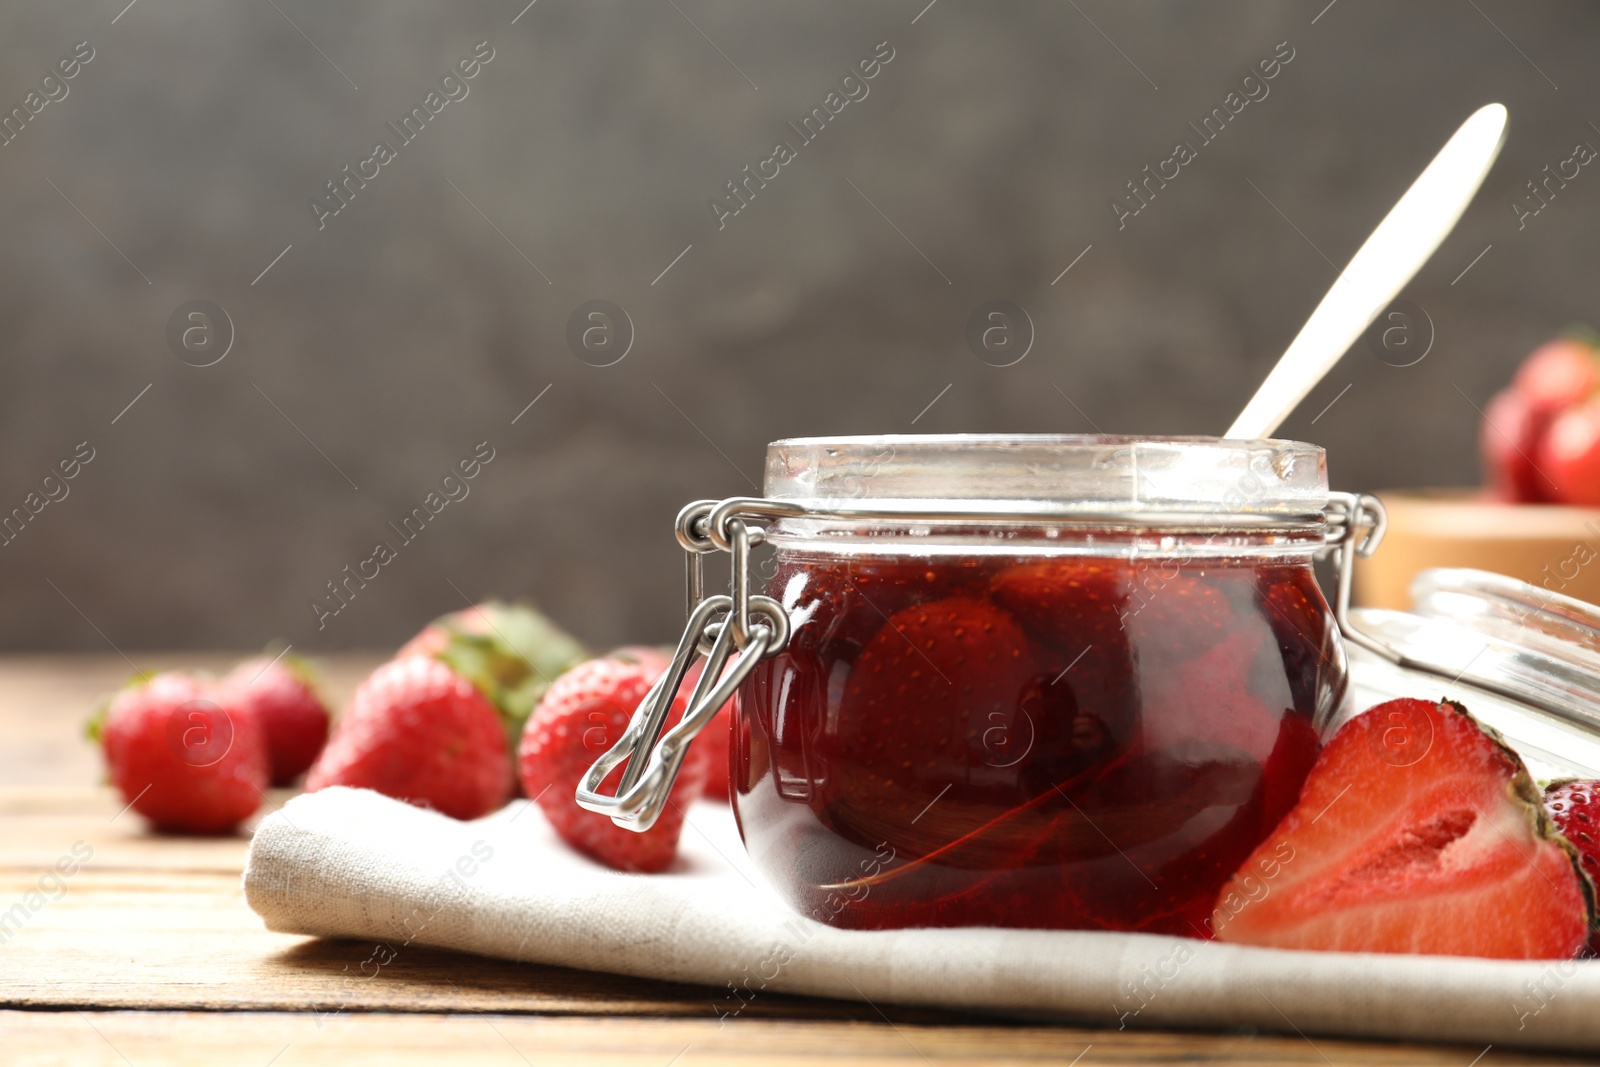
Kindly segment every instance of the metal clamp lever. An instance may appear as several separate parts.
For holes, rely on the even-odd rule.
[[[647,693],[618,742],[589,768],[575,794],[580,807],[609,816],[616,825],[638,832],[648,831],[668,804],[670,792],[694,738],[709,723],[761,660],[777,654],[787,643],[790,631],[788,615],[775,599],[748,594],[748,558],[750,545],[758,540],[739,518],[726,521],[733,563],[730,595],[701,596],[699,554],[705,549],[685,547],[690,552],[689,589],[692,611],[668,668]],[[692,661],[703,652],[708,660],[695,686],[682,719],[662,736],[668,717]],[[627,764],[614,794],[601,792],[605,780],[623,763]],[[680,541],[686,528],[697,534],[693,504],[680,517]],[[738,657],[728,662],[737,647]]]
[[[1333,608],[1336,623],[1345,640],[1396,664],[1404,659],[1396,650],[1360,630],[1349,615],[1356,558],[1370,558],[1381,542],[1387,527],[1386,512],[1381,502],[1372,495],[1332,492],[1326,514],[1327,528],[1325,538],[1328,550],[1335,554],[1336,586]]]

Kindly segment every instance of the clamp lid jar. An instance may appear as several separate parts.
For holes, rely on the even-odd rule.
[[[969,925],[1145,930],[1204,936],[1218,889],[1293,804],[1327,726],[1342,710],[1347,672],[1337,629],[1311,571],[1354,500],[1328,492],[1322,449],[1297,442],[1049,435],[789,439],[768,446],[765,498],[697,502],[680,515],[679,538],[689,552],[692,619],[678,661],[709,644],[711,658],[683,725],[669,732],[634,783],[656,780],[732,681],[740,692],[731,754],[735,812],[752,858],[799,911],[821,921],[857,928]],[[600,761],[579,801],[627,820],[649,791],[600,797],[597,784],[618,762]],[[701,561],[720,548],[732,554],[732,594],[704,597]],[[750,548],[764,540],[774,553],[762,576],[751,575]],[[642,756],[660,722],[617,746]],[[675,690],[679,661],[661,687]]]

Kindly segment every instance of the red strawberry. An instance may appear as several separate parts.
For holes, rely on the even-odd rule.
[[[1233,605],[1224,590],[1226,583],[1241,593],[1253,572],[1242,568],[1203,567],[1170,561],[1135,562],[1131,571],[1131,587],[1121,619],[1136,657],[1147,669],[1161,670],[1166,665],[1191,658],[1213,647],[1241,626]]]
[[[1479,434],[1480,454],[1490,483],[1500,497],[1510,502],[1535,503],[1551,500],[1555,485],[1540,472],[1536,458],[1550,413],[1538,409],[1532,400],[1513,387],[1497,393],[1485,408]]]
[[[1270,630],[1259,622],[1252,628],[1241,622],[1227,639],[1184,663],[1139,671],[1145,745],[1152,751],[1176,748],[1187,752],[1221,743],[1242,750],[1258,763],[1265,761],[1279,741],[1280,721],[1291,698],[1284,681],[1276,706],[1269,706],[1251,689],[1253,665],[1265,653],[1277,659]]]
[[[505,805],[513,785],[505,729],[497,709],[469,682],[439,660],[410,655],[379,667],[358,688],[323,752],[309,772],[305,786],[307,793],[338,785],[369,789],[464,820],[479,817]]]
[[[730,754],[738,697],[736,692],[719,710],[715,716],[696,738],[694,744],[706,752],[708,775],[704,793],[708,799],[727,800],[731,797],[730,770]],[[687,670],[680,692],[686,700],[702,676],[707,660],[697,659]]]
[[[520,736],[524,722],[552,680],[588,656],[582,645],[530,605],[488,601],[435,619],[399,651],[396,660],[419,654],[439,659],[472,684],[497,708],[506,721],[508,752]]]
[[[993,578],[990,597],[1025,626],[1036,637],[1070,659],[1089,646],[1107,649],[1127,649],[1127,638],[1123,628],[1125,613],[1137,610],[1138,600],[1130,600],[1128,565],[1108,559],[1063,557],[1011,566]]]
[[[111,779],[128,803],[160,829],[207,833],[228,833],[257,810],[267,783],[267,755],[255,718],[231,704],[228,695],[207,681],[183,673],[167,672],[136,683],[113,696],[102,720],[91,725],[91,736],[102,741]]]
[[[1212,920],[1220,940],[1279,948],[1519,958],[1569,958],[1585,943],[1594,909],[1593,888],[1581,872],[1574,849],[1553,830],[1522,761],[1457,704],[1395,699],[1372,709],[1339,729],[1313,767],[1297,804],[1224,887]]]
[[[935,567],[912,558],[853,557],[841,565],[818,567],[812,558],[780,561],[767,591],[789,611],[794,629],[791,648],[800,655],[853,661],[890,616],[913,605],[981,589],[987,581],[992,565],[979,558],[942,561]]]
[[[604,658],[641,666],[654,678],[665,671],[671,662],[673,650],[645,645],[630,645],[620,647],[606,654]]]
[[[1260,568],[1257,583],[1258,612],[1272,629],[1287,679],[1293,706],[1321,721],[1341,690],[1345,662],[1342,642],[1333,622],[1331,611],[1322,596],[1314,576],[1291,566]]]
[[[711,799],[728,799],[730,795],[729,761],[735,704],[738,699],[736,695],[729,699],[696,738],[694,745],[706,750],[709,775],[703,795]],[[603,658],[641,666],[653,679],[666,671],[672,661],[670,651],[652,646],[624,646],[613,651]],[[697,658],[686,670],[680,691],[686,700],[703,673],[706,661]]]
[[[529,719],[519,747],[519,769],[523,790],[537,802],[559,836],[574,848],[620,871],[657,872],[668,866],[675,856],[687,807],[704,789],[710,757],[702,744],[691,745],[662,814],[651,828],[642,834],[616,826],[608,817],[577,807],[575,789],[592,764],[618,741],[656,676],[644,665],[599,658],[579,665],[557,678]],[[682,690],[669,711],[667,729],[680,720],[687,702]],[[602,792],[615,791],[625,770],[624,763],[602,782]]]
[[[400,659],[413,655],[432,656],[443,650],[454,633],[485,635],[493,632],[484,605],[480,604],[450,613],[433,620],[398,650],[393,658]]]
[[[835,767],[833,814],[857,841],[886,841],[899,852],[921,856],[981,826],[1005,810],[1030,799],[1022,782],[1037,760],[1056,755],[1034,749],[1017,757],[1008,738],[1026,727],[1020,720],[1019,702],[1040,671],[1028,639],[1013,617],[984,600],[955,597],[905,609],[893,615],[867,646],[848,675],[840,701],[834,747],[852,756]],[[949,786],[954,768],[965,768],[973,784],[988,782],[993,806],[989,811],[971,791],[964,806],[929,807]],[[1063,729],[1065,743],[1071,744],[1071,729]]]
[[[1586,507],[1600,506],[1600,399],[1594,399],[1566,409],[1555,415],[1545,432],[1536,457],[1539,471],[1554,486],[1550,494],[1557,502]]]
[[[1512,387],[1525,397],[1539,412],[1555,412],[1588,399],[1600,388],[1600,365],[1595,348],[1584,340],[1573,337],[1560,337],[1544,344],[1526,358],[1514,377]]]
[[[1600,782],[1569,779],[1551,782],[1544,796],[1545,810],[1562,834],[1577,849],[1582,869],[1592,882],[1600,883],[1600,801]],[[1591,952],[1600,953],[1600,932],[1591,932],[1588,945]]]
[[[326,741],[329,729],[329,711],[317,692],[309,665],[303,660],[285,656],[274,659],[262,656],[240,662],[222,681],[233,705],[255,717],[264,737],[268,756],[271,783],[276,786],[288,786],[313,763]]]

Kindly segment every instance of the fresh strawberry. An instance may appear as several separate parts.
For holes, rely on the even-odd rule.
[[[1485,408],[1479,434],[1480,454],[1490,483],[1497,495],[1510,503],[1535,503],[1549,501],[1556,487],[1540,470],[1536,459],[1551,413],[1537,408],[1534,402],[1513,387],[1496,394]]]
[[[737,694],[725,703],[714,718],[697,736],[694,745],[705,750],[708,758],[708,778],[703,795],[711,799],[725,800],[730,797],[729,754]],[[641,666],[653,679],[666,671],[671,662],[671,650],[650,646],[624,646],[607,654],[604,658]],[[679,691],[685,698],[692,693],[707,664],[704,659],[696,659],[687,669]]]
[[[1311,770],[1297,804],[1223,888],[1211,923],[1220,940],[1279,948],[1517,958],[1569,958],[1585,943],[1594,909],[1593,887],[1581,872],[1574,848],[1552,828],[1538,793],[1520,759],[1457,704],[1395,699],[1372,709],[1340,728]]]
[[[1555,415],[1545,432],[1537,456],[1539,473],[1553,485],[1552,496],[1557,502],[1586,507],[1600,506],[1600,397],[1566,409]]]
[[[307,661],[287,655],[273,658],[262,656],[240,662],[221,683],[236,707],[254,716],[265,739],[272,785],[288,786],[313,763],[326,741],[329,730],[329,711],[316,690],[313,671]]]
[[[212,834],[229,832],[259,808],[268,779],[266,751],[255,718],[232,704],[228,695],[208,681],[186,674],[170,671],[137,681],[113,696],[102,718],[90,725],[91,737],[102,742],[111,780],[128,803],[160,829]]]
[[[1600,431],[1596,427],[1596,395],[1600,390],[1600,351],[1588,334],[1576,334],[1552,340],[1533,352],[1520,367],[1510,388],[1497,394],[1486,407],[1480,431],[1480,449],[1491,486],[1500,499],[1521,503],[1554,502],[1588,505],[1600,502]]]
[[[460,633],[484,636],[493,632],[484,603],[446,614],[430,622],[395,653],[393,659],[402,659],[412,655],[433,656],[445,649],[453,634]]]
[[[1536,411],[1553,413],[1588,399],[1600,388],[1600,364],[1595,347],[1584,338],[1565,336],[1550,341],[1539,347],[1525,359],[1514,377],[1512,387],[1528,400]]]
[[[371,674],[357,690],[328,743],[306,778],[307,793],[338,785],[366,788],[461,819],[473,819],[505,805],[513,785],[504,725],[496,709],[476,687],[444,663],[428,657],[410,656],[384,664]]]
[[[552,680],[588,656],[582,645],[529,604],[488,601],[435,619],[400,650],[395,659],[424,654],[440,660],[476,686],[504,717],[509,751],[516,744],[527,718]]]
[[[1551,782],[1544,795],[1545,810],[1565,838],[1577,849],[1581,867],[1592,883],[1600,884],[1600,792],[1600,782],[1585,780],[1567,779]],[[1591,953],[1600,953],[1600,931],[1590,933],[1588,945]]]
[[[667,867],[675,856],[687,808],[703,791],[709,768],[709,755],[703,744],[691,744],[666,806],[655,824],[642,834],[616,826],[605,816],[577,807],[575,789],[592,764],[618,741],[657,675],[642,664],[598,658],[581,664],[557,678],[529,719],[519,747],[519,769],[523,790],[538,804],[559,836],[574,848],[617,870],[654,873]],[[669,710],[667,729],[680,721],[687,702],[682,690]],[[602,784],[602,792],[615,791],[627,764],[617,767]]]

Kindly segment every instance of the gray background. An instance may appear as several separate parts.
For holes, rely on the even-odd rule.
[[[1512,137],[1478,201],[1406,295],[1429,312],[1438,337],[1421,364],[1395,369],[1358,344],[1283,432],[1326,445],[1336,486],[1348,489],[1476,481],[1475,412],[1531,346],[1572,320],[1592,319],[1600,176],[1589,167],[1520,233],[1508,203],[1525,181],[1600,136],[1599,10],[1575,2],[1517,6],[1508,0],[1040,4],[957,0],[772,5],[703,0],[310,3],[293,0],[73,0],[0,11],[0,103],[8,110],[80,39],[97,56],[0,156],[0,511],[18,505],[50,467],[87,439],[97,457],[0,555],[0,646],[16,649],[254,647],[278,636],[307,651],[393,644],[467,595],[529,595],[593,643],[668,639],[679,621],[681,571],[669,524],[685,500],[752,492],[766,442],[779,436],[894,431],[1220,432],[1370,229],[1467,113],[1493,99],[1511,107]],[[896,57],[797,160],[720,232],[706,202],[886,39]],[[307,202],[484,39],[496,58],[342,213],[318,231]],[[319,632],[309,604],[482,439],[497,453],[471,488]],[[1295,60],[1121,233],[1107,204],[1284,40]],[[969,313],[992,298],[1026,307],[1038,337],[1024,361],[1001,369],[977,360],[963,338]],[[627,359],[604,369],[580,362],[564,340],[572,309],[597,297],[626,307],[637,334]],[[173,309],[196,297],[224,306],[238,334],[225,360],[203,370],[178,361],[164,338]]]

